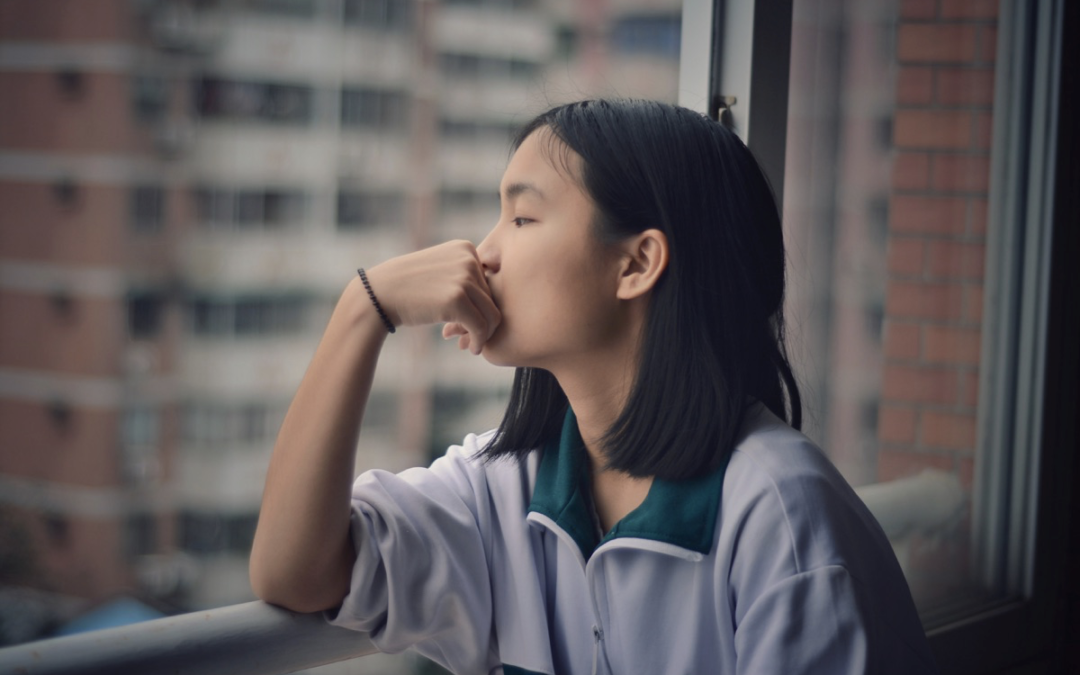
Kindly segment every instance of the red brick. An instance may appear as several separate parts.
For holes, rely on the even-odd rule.
[[[916,475],[927,469],[937,469],[950,472],[953,468],[953,460],[949,456],[915,452],[883,449],[878,451],[878,479],[882,482],[886,482]]]
[[[986,199],[972,199],[970,204],[971,208],[971,225],[969,233],[975,235],[985,235],[987,231],[988,204]]]
[[[923,190],[929,188],[930,174],[930,158],[928,154],[922,153],[901,152],[896,154],[892,174],[892,187],[896,190]]]
[[[993,124],[992,114],[988,112],[981,112],[976,114],[975,125],[975,148],[982,150],[989,150],[992,142]]]
[[[897,48],[898,58],[900,62],[919,62],[923,63],[938,62],[956,63],[973,61],[977,55],[977,26],[961,24],[935,24],[901,23],[899,27]]]
[[[936,17],[937,6],[937,0],[901,0],[900,4],[899,13],[900,18],[907,19],[931,19]]]
[[[960,379],[961,393],[961,405],[966,408],[975,409],[978,403],[979,375],[977,370],[976,370],[961,373]]]
[[[963,286],[956,284],[926,284],[910,282],[890,281],[886,294],[886,314],[891,318],[933,319],[937,320],[960,319],[963,313]]]
[[[894,129],[894,144],[900,148],[955,149],[966,149],[972,146],[974,122],[973,113],[962,110],[907,110],[896,111]]]
[[[955,197],[931,197],[900,195],[893,195],[890,205],[890,229],[895,232],[929,234],[945,234],[956,235],[965,233],[968,208],[967,199]]]
[[[925,410],[921,414],[920,424],[923,444],[929,447],[944,449],[961,450],[974,450],[976,434],[976,417],[974,413],[956,414]]]
[[[916,413],[913,408],[888,405],[880,407],[879,415],[878,438],[882,443],[897,444],[914,444],[916,437]]]
[[[934,93],[934,73],[932,68],[926,67],[900,67],[897,80],[896,101],[897,105],[924,105],[929,104],[933,101]]]
[[[899,402],[953,404],[957,399],[957,378],[955,369],[888,364],[883,369],[882,400],[888,402]]]
[[[958,365],[978,365],[980,356],[981,330],[951,326],[943,326],[930,324],[923,327],[923,357],[926,362],[931,363]]]
[[[997,18],[999,0],[941,0],[941,18],[948,19],[992,19]]]
[[[916,238],[901,238],[891,237],[888,243],[887,258],[887,269],[890,274],[902,276],[920,276],[923,270],[924,252],[924,243],[922,239]]]
[[[988,106],[993,103],[994,79],[994,70],[989,68],[972,68],[968,69],[952,68],[939,68],[936,74],[936,101],[943,105],[983,105]]]
[[[964,312],[964,319],[976,323],[981,323],[983,315],[983,285],[969,285],[965,287]]]
[[[978,53],[980,61],[987,62],[994,62],[996,57],[997,29],[995,25],[983,26],[979,38],[980,45]]]
[[[933,189],[944,192],[958,191],[969,192],[987,192],[989,188],[989,157],[985,155],[953,154],[940,154],[933,157],[932,182]]]
[[[883,343],[883,354],[888,359],[901,359],[914,360],[919,358],[921,353],[921,336],[920,323],[904,323],[888,320],[885,323]]]
[[[932,241],[927,243],[926,266],[929,275],[935,278],[947,278],[954,279],[958,278],[981,281],[984,277],[985,253],[985,245],[981,243],[975,243],[944,241]]]

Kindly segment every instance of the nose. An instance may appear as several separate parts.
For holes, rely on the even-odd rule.
[[[499,248],[497,244],[497,234],[498,228],[496,225],[488,234],[484,239],[477,247],[477,254],[485,273],[494,273],[498,271],[500,266],[500,259]]]

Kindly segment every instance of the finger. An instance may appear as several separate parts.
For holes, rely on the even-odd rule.
[[[470,333],[485,343],[495,331],[501,321],[501,313],[490,294],[485,283],[484,287],[466,286],[466,292],[478,315],[479,322],[475,325],[465,324]]]
[[[442,337],[445,339],[450,339],[453,337],[462,335],[467,332],[464,326],[457,322],[448,322],[443,326],[442,333]]]
[[[469,349],[470,343],[470,337],[467,333],[460,336],[458,340],[458,348],[461,350],[465,350]]]

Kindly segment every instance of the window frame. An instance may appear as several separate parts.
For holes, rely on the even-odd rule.
[[[987,303],[1006,301],[1006,309],[986,315],[981,372],[995,371],[980,384],[980,438],[994,438],[995,444],[980,443],[996,461],[981,461],[983,490],[1007,490],[1012,499],[976,504],[980,518],[1011,525],[998,528],[1003,536],[979,543],[996,552],[994,565],[974,572],[1007,592],[1007,598],[993,605],[981,605],[930,627],[927,633],[942,673],[1042,673],[1064,663],[1065,630],[1053,631],[1065,615],[1059,596],[1065,588],[1070,528],[1077,530],[1072,486],[1077,472],[1077,364],[1079,283],[1069,269],[1080,256],[1076,223],[1065,223],[1080,207],[1072,192],[1078,178],[1075,124],[1075,75],[1061,65],[1075,58],[1076,47],[1062,44],[1062,35],[1076,34],[1078,10],[1059,0],[1040,3],[1004,0],[1000,4],[991,197],[992,224],[988,275],[999,274],[998,289],[987,289]],[[778,198],[782,201],[787,120],[792,0],[684,0],[679,104],[716,116],[727,106],[728,121],[758,156]],[[1010,255],[1016,243],[1024,243],[1024,256]],[[1068,120],[1062,137],[1057,121]]]

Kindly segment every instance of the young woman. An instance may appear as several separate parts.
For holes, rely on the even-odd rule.
[[[729,130],[697,113],[652,101],[585,101],[551,109],[523,128],[501,182],[501,218],[479,246],[454,241],[380,263],[347,285],[287,415],[272,458],[251,560],[251,580],[259,598],[299,611],[327,610],[331,622],[367,632],[385,652],[413,648],[456,673],[892,673],[908,675],[935,671],[904,577],[879,526],[826,458],[799,432],[800,398],[783,346],[784,254],[779,216],[765,178],[746,147]],[[356,440],[380,349],[395,326],[444,323],[443,335],[493,363],[517,367],[509,408],[498,430],[467,438],[426,469],[352,476]]]

